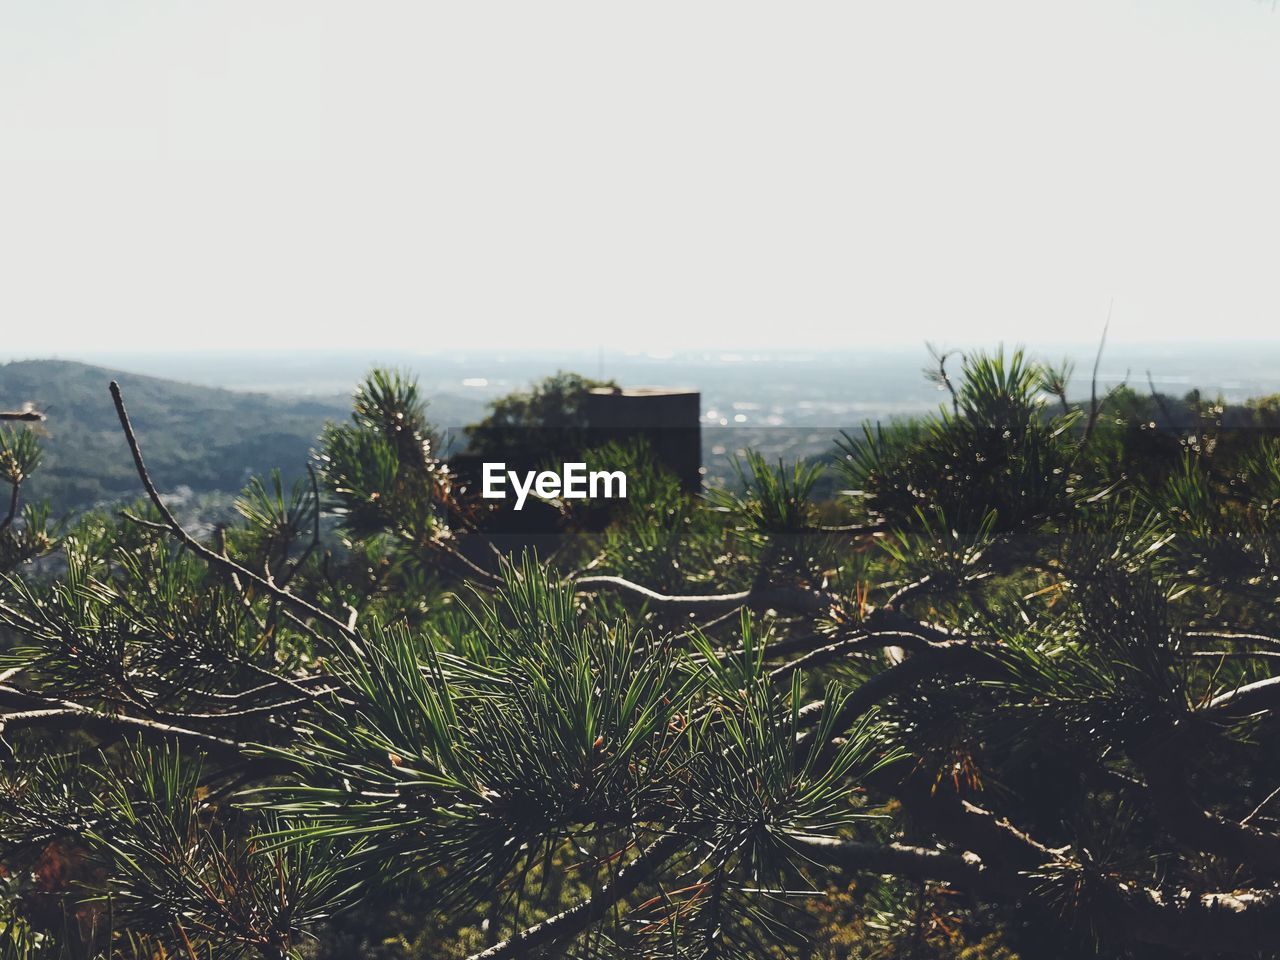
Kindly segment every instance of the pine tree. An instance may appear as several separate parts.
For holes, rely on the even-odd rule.
[[[1280,711],[1280,442],[1269,427],[1231,432],[1220,404],[1188,401],[1189,420],[1156,422],[1129,392],[1071,404],[1067,370],[999,351],[965,356],[956,375],[940,355],[932,375],[951,394],[936,418],[842,438],[837,463],[853,493],[838,519],[812,497],[819,466],[745,458],[735,490],[693,499],[636,452],[618,450],[642,495],[615,509],[607,530],[563,536],[554,551],[508,556],[476,546],[479,503],[452,484],[416,385],[404,375],[376,371],[357,392],[351,421],[325,431],[310,480],[287,491],[277,477],[251,484],[236,504],[244,522],[202,540],[183,528],[155,487],[118,387],[111,390],[146,499],[115,517],[94,513],[63,531],[55,554],[33,568],[54,537],[38,512],[10,510],[0,600],[1,862],[0,957],[297,957],[410,955],[381,941],[419,941],[417,956],[740,957],[1273,955],[1280,940],[1280,768],[1270,748]],[[38,463],[37,437],[0,433],[0,469],[16,493]]]

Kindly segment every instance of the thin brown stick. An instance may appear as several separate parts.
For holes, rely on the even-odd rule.
[[[811,615],[821,615],[829,612],[836,601],[835,597],[815,590],[793,587],[761,587],[729,594],[713,595],[667,595],[620,577],[612,576],[581,577],[573,583],[577,592],[590,593],[609,590],[629,595],[658,610],[671,613],[708,614],[722,613],[744,605],[753,609],[785,609]]]
[[[198,556],[207,562],[230,572],[259,587],[280,601],[293,607],[305,615],[321,621],[339,632],[357,652],[361,652],[360,636],[355,630],[332,615],[234,561],[218,553],[196,539],[183,528],[164,502],[147,470],[137,439],[127,412],[119,384],[112,380],[109,389],[139,477],[148,496],[172,533]]]
[[[33,708],[0,715],[0,733],[9,728],[17,729],[33,726],[50,727],[60,729],[83,727],[134,731],[146,735],[189,742],[212,752],[242,754],[249,745],[211,734],[158,721],[117,714],[106,714],[69,701],[49,700],[18,689],[0,686],[0,694],[16,696],[39,705]]]

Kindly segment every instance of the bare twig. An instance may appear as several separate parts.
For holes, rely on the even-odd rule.
[[[209,563],[237,575],[245,582],[252,583],[277,599],[305,615],[323,622],[339,632],[356,651],[361,652],[360,636],[352,627],[287,590],[213,550],[191,536],[173,515],[156,488],[147,470],[117,382],[111,381],[110,391],[141,482],[149,498],[172,533],[193,552]]]
[[[44,698],[16,688],[0,685],[0,694],[17,698],[32,704],[32,708],[0,715],[0,733],[9,728],[21,728],[36,726],[59,728],[103,728],[135,732],[156,737],[188,742],[215,753],[233,753],[238,755],[247,750],[249,745],[210,734],[162,722],[114,713],[103,713],[73,702]]]
[[[967,889],[993,892],[997,890],[1022,892],[1025,885],[1019,881],[1015,873],[996,874],[974,853],[955,854],[897,843],[880,844],[803,834],[789,834],[786,841],[799,854],[814,863],[847,870],[864,871],[910,879],[933,880],[956,883]]]
[[[1269,678],[1245,684],[1211,698],[1202,709],[1202,713],[1232,716],[1241,716],[1273,710],[1280,706],[1280,677]]]
[[[827,524],[816,524],[803,528],[802,532],[808,533],[847,534],[853,536],[871,535],[883,532],[888,529],[888,523]]]
[[[1222,629],[1203,629],[1205,630],[1186,631],[1184,635],[1190,638],[1198,638],[1211,639],[1229,642],[1259,643],[1280,649],[1280,639],[1274,636],[1252,632],[1241,632]]]
[[[1246,825],[1261,813],[1270,802],[1280,795],[1280,786],[1274,790],[1245,817],[1240,821],[1242,825]]]
[[[926,347],[936,365],[936,369],[926,368],[925,373],[928,379],[936,383],[947,390],[951,398],[953,414],[958,416],[959,408],[958,394],[946,367],[948,359],[958,351],[942,351],[930,343],[926,343]]]
[[[730,594],[712,595],[666,595],[617,576],[595,576],[580,578],[573,584],[579,593],[591,593],[608,590],[626,594],[664,612],[708,615],[721,613],[744,606],[754,609],[784,609],[810,615],[827,614],[838,601],[834,596],[817,591],[798,587],[762,587]]]

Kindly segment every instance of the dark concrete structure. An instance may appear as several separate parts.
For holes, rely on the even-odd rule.
[[[701,488],[701,405],[699,391],[656,387],[594,388],[587,399],[584,413],[595,443],[639,439],[647,441],[657,461],[675,474],[687,491],[698,492]]]

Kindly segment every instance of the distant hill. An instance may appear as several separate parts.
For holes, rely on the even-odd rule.
[[[19,408],[29,401],[48,416],[39,427],[45,452],[44,463],[25,492],[30,500],[47,500],[58,516],[103,502],[129,501],[142,493],[108,390],[110,380],[119,380],[147,462],[159,489],[167,492],[184,485],[197,493],[239,491],[249,476],[280,467],[288,477],[302,475],[310,451],[326,420],[344,418],[350,410],[346,397],[302,399],[197,386],[68,361],[36,360],[0,364],[0,409]]]

